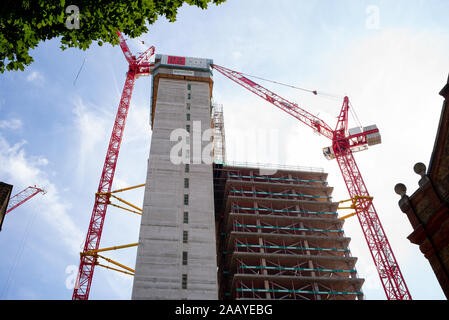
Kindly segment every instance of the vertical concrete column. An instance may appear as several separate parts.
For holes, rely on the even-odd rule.
[[[201,160],[202,151],[208,148],[210,140],[205,133],[210,127],[210,72],[200,72],[195,68],[191,70],[174,70],[167,59],[158,55],[156,59],[156,67],[153,73],[153,129],[141,223],[132,295],[132,299],[218,299],[215,220],[214,213],[212,164]],[[188,138],[187,153],[183,140],[183,136]],[[184,223],[184,212],[188,212],[188,223]],[[188,232],[187,242],[183,241],[184,230]],[[185,163],[189,163],[189,173],[185,172]],[[200,157],[192,161],[193,154]],[[178,76],[183,73],[193,76]],[[185,115],[190,114],[190,119]]]
[[[308,260],[308,266],[310,269],[314,269],[314,265],[312,260]],[[316,282],[314,282],[312,283],[313,289],[314,291],[318,291],[318,286]],[[304,246],[305,248],[309,248],[309,245],[307,240],[304,241]],[[315,271],[312,271],[311,274],[312,277],[316,277],[316,275]],[[300,228],[304,228],[304,225],[302,221],[298,224],[300,224]],[[306,250],[307,255],[309,256],[311,255],[311,251],[310,250]],[[317,300],[321,300],[321,299],[320,295],[316,295]],[[299,211],[300,209],[299,205],[296,205],[296,210]],[[306,232],[304,231],[301,232],[302,235],[306,235]]]

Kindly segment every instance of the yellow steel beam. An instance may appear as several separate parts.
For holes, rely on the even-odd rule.
[[[338,209],[355,209],[359,208],[356,205],[357,201],[360,200],[373,200],[373,197],[367,196],[355,196],[354,198],[346,200],[341,201],[337,202],[340,203],[338,204],[350,201],[352,201],[352,203],[350,207],[338,207]]]
[[[87,256],[91,256],[99,252],[101,252],[115,250],[132,247],[138,245],[138,243],[131,243],[133,244],[122,245],[118,246],[110,247],[99,249],[87,251],[80,254]]]
[[[109,269],[115,271],[130,275],[134,276],[134,273],[132,273],[122,270],[118,269],[108,266],[101,264],[97,262],[96,265]]]
[[[356,196],[353,198],[357,200],[362,199],[373,200],[373,197],[369,196]]]
[[[122,199],[116,196],[111,194],[111,196],[124,203],[130,206],[135,209],[140,211],[140,212],[144,211],[142,209]]]
[[[356,212],[349,214],[339,218],[340,220],[344,220],[357,214]]]
[[[110,203],[107,205],[111,205],[118,208],[134,213],[140,215],[142,215],[142,212],[135,211],[121,206],[111,203]]]
[[[116,190],[110,192],[100,193],[96,193],[96,195],[107,196],[107,202],[103,204],[105,204],[114,206],[127,211],[141,215],[142,215],[143,211],[142,209],[112,194],[112,193],[116,193],[125,191],[137,188],[144,187],[145,185],[146,184],[141,184],[139,185],[130,187]],[[112,197],[122,202],[138,211],[138,212],[135,211],[128,208],[126,208],[110,202],[110,197]]]
[[[348,200],[343,200],[338,202],[338,203],[342,203],[346,202],[353,201],[353,199],[346,199]]]
[[[119,272],[133,276],[134,276],[134,273],[132,273],[118,269],[111,267],[98,263],[95,264],[102,267],[103,267],[107,269]]]
[[[116,193],[126,191],[137,188],[143,187],[147,184],[141,184],[139,185],[138,185],[126,188],[116,190],[109,192],[112,193]]]
[[[133,273],[135,272],[135,270],[121,264],[120,263],[113,260],[97,254],[94,255],[105,260],[120,267]]]
[[[140,184],[140,185],[129,187],[108,192],[102,193],[95,193],[98,195],[109,195],[113,193],[123,192],[126,191],[137,188],[143,187],[146,185],[144,184]]]
[[[357,205],[357,201],[362,200],[369,200],[369,201],[373,200],[373,197],[369,196],[355,196],[354,198],[346,200],[340,201],[337,203],[342,203],[352,201],[352,203],[350,207],[338,207],[338,209],[352,209],[358,210],[362,209],[358,206]],[[338,219],[344,220],[357,214],[357,212],[353,212],[355,213],[349,214]]]
[[[336,209],[355,209],[352,205],[349,207],[339,207]]]

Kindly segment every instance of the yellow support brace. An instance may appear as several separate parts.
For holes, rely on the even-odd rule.
[[[340,204],[346,202],[352,201],[352,203],[350,207],[338,207],[338,209],[352,209],[356,210],[356,212],[353,213],[342,217],[338,219],[344,220],[357,214],[357,211],[361,209],[358,205],[357,207],[357,202],[360,200],[367,200],[372,201],[373,199],[373,197],[367,196],[355,196],[354,198],[346,200],[341,201],[337,202]]]
[[[350,214],[347,215],[339,218],[339,219],[344,220],[357,214],[355,211],[354,213]]]
[[[87,251],[84,253],[80,253],[83,255],[93,255],[99,252],[101,252],[115,250],[132,247],[137,246],[138,246],[138,243],[131,243],[133,244],[122,245],[118,246],[110,247],[99,249]]]
[[[95,264],[97,265],[105,268],[108,269],[119,272],[130,275],[134,276],[134,273],[127,272],[119,269],[114,268],[101,264],[97,262]]]
[[[81,251],[80,255],[84,256],[88,256],[93,258],[96,259],[101,258],[119,267],[128,271],[128,272],[118,269],[103,265],[95,261],[95,264],[106,268],[112,270],[120,272],[131,275],[134,275],[134,270],[115,261],[111,259],[98,254],[98,252],[102,252],[121,249],[126,248],[133,247],[138,245],[138,243],[134,243],[130,244],[111,247],[93,250],[88,251],[83,253]],[[93,262],[94,260],[90,261]]]
[[[141,184],[139,185],[130,187],[116,190],[110,192],[102,193],[96,193],[96,195],[100,195],[107,196],[108,198],[106,205],[111,205],[130,212],[142,215],[143,211],[142,209],[112,194],[115,193],[122,192],[137,188],[144,187],[145,185],[146,184]],[[128,208],[126,208],[110,202],[110,197],[112,197],[122,202],[138,211],[138,212],[135,211]]]
[[[142,215],[142,212],[135,211],[118,205],[116,204],[110,203],[107,205],[111,205],[118,208],[134,213],[140,215]]]
[[[146,186],[144,185],[146,184],[141,184],[139,185],[130,187],[116,190],[110,192],[100,193],[95,193],[98,195],[109,195],[113,193],[123,192],[126,191],[137,188],[142,187]]]
[[[140,211],[140,212],[144,211],[142,209],[122,199],[116,196],[111,194],[110,196],[111,196],[124,203],[130,206],[135,209]]]
[[[121,264],[113,260],[97,254],[94,256],[96,256],[105,260],[120,267],[133,273],[135,272],[135,270]]]
[[[130,187],[116,190],[114,191],[109,192],[111,193],[116,193],[126,191],[137,188],[142,187],[143,187],[147,184],[141,184],[139,185]]]
[[[126,248],[133,247],[138,245],[138,243],[134,243],[130,244],[111,247],[100,249],[92,250],[85,252],[81,252],[80,255],[85,256],[92,257],[91,263],[115,271],[123,273],[134,276],[134,270],[118,262],[100,255],[99,256],[98,252],[102,252],[121,249]],[[107,196],[107,202],[103,204],[105,204],[114,206],[124,210],[132,212],[137,214],[142,215],[143,211],[142,209],[112,194],[129,190],[145,186],[145,184],[135,186],[116,190],[110,192],[102,193],[96,193],[96,195],[102,195]],[[110,202],[110,196],[137,210],[139,212],[117,205]],[[104,265],[95,260],[101,258],[125,270],[122,270]]]

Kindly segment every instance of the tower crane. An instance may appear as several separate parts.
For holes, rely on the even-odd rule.
[[[6,214],[10,212],[18,207],[35,196],[39,193],[45,194],[47,192],[43,189],[39,188],[35,186],[30,186],[11,197],[10,201],[9,202],[8,207],[5,213]]]
[[[121,32],[117,31],[121,48],[127,61],[129,66],[125,82],[117,112],[100,180],[96,195],[90,222],[84,245],[83,252],[81,253],[79,269],[77,279],[72,297],[72,300],[88,300],[94,269],[97,262],[97,256],[86,254],[90,252],[98,251],[107,209],[109,202],[108,195],[111,191],[116,166],[126,121],[135,81],[139,76],[146,76],[150,74],[150,68],[155,64],[149,63],[156,50],[153,45],[136,58],[131,52]]]
[[[348,96],[344,97],[343,104],[334,130],[322,120],[293,103],[245,77],[242,73],[215,64],[211,67],[243,87],[269,102],[313,129],[316,132],[332,141],[331,146],[323,149],[324,156],[329,160],[336,159],[351,198],[354,202],[354,208],[373,259],[386,295],[388,300],[408,300],[412,299],[377,213],[372,202],[372,198],[369,194],[353,155],[354,152],[366,150],[370,146],[381,143],[381,137],[379,131],[375,125],[362,128],[348,129],[348,113],[350,105]],[[316,95],[317,91],[310,91]]]

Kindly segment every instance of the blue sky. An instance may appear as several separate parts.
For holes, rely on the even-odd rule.
[[[203,11],[195,7],[183,6],[174,24],[160,18],[145,36],[127,41],[133,52],[143,51],[148,45],[155,45],[157,53],[212,58],[215,63],[229,68],[294,85],[349,96],[363,125],[378,124],[384,143],[355,155],[411,294],[416,299],[445,299],[429,265],[416,246],[405,239],[412,230],[407,219],[396,204],[399,198],[393,191],[395,183],[404,182],[411,193],[416,190],[419,177],[413,173],[413,165],[420,160],[427,164],[430,158],[443,99],[437,94],[446,81],[449,70],[449,26],[447,22],[448,1],[292,1],[228,0],[225,4]],[[0,75],[0,180],[14,185],[14,193],[31,184],[45,187],[49,193],[36,197],[7,216],[0,234],[0,299],[71,299],[70,283],[73,268],[78,266],[79,256],[87,229],[109,138],[127,69],[127,65],[119,47],[93,45],[87,52],[71,49],[61,52],[57,38],[40,44],[31,54],[36,61],[23,72],[10,72]],[[215,72],[214,99],[224,106],[228,160],[323,167],[328,173],[335,200],[347,199],[347,193],[336,163],[324,160],[320,150],[330,143],[310,132],[307,127]],[[137,79],[116,173],[115,189],[143,183],[145,179],[151,132],[149,124],[150,77]],[[350,246],[353,255],[359,258],[357,270],[366,281],[363,289],[367,299],[385,299],[384,294],[356,219],[345,222],[345,234],[352,238]],[[140,218],[109,207],[100,247],[137,242]],[[130,299],[132,278],[96,267],[90,299]],[[262,83],[285,98],[296,101],[307,110],[317,114],[333,128],[342,101],[320,99],[294,90]],[[107,255],[131,267],[135,264],[135,248]],[[123,196],[139,205],[143,202],[143,190],[135,190]],[[373,26],[373,12],[378,12],[378,24]],[[74,80],[85,58],[85,64],[75,84]]]

